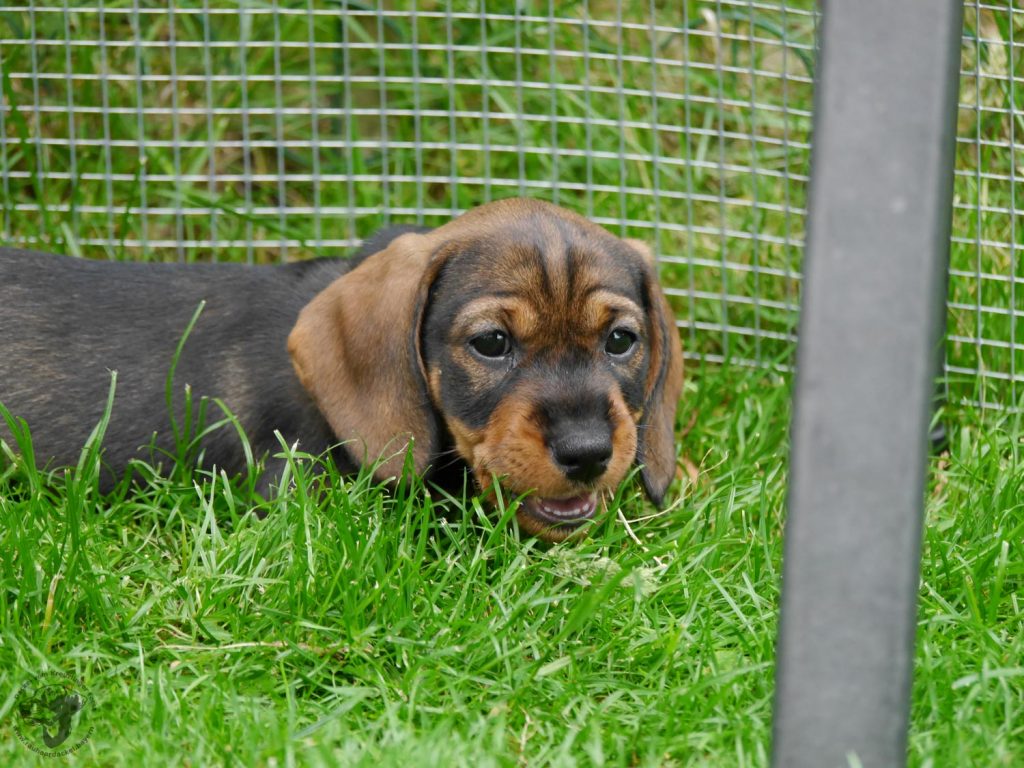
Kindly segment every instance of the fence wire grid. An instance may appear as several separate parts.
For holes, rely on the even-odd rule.
[[[480,202],[513,195],[537,196],[574,209],[622,235],[644,239],[654,246],[689,357],[788,369],[791,365],[799,301],[813,94],[817,8],[810,0],[685,0],[681,3],[554,0],[356,3],[115,0],[85,4],[66,1],[0,4],[0,182],[3,196],[2,237],[4,243],[100,258],[272,261],[341,254],[383,225],[404,222],[438,225]],[[967,2],[963,43],[946,369],[950,398],[1014,408],[1024,383],[1024,284],[1016,190],[1024,133],[1024,11],[1007,4]]]

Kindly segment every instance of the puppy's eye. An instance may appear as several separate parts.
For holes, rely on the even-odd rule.
[[[614,356],[623,356],[629,353],[633,348],[637,340],[637,338],[635,334],[627,330],[619,328],[612,331],[606,340],[605,349],[608,354]]]
[[[504,357],[511,351],[511,343],[508,335],[501,331],[497,330],[492,330],[480,334],[470,339],[469,343],[473,350],[483,357],[496,359]]]

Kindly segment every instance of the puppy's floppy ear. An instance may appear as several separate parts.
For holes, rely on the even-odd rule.
[[[646,311],[648,316],[651,357],[645,389],[645,400],[638,437],[637,457],[642,466],[641,476],[646,493],[655,505],[661,505],[667,488],[674,476],[676,467],[674,430],[675,418],[683,383],[683,360],[681,346],[672,311],[658,282],[656,264],[653,254],[646,244],[635,240],[626,240],[627,245],[639,253],[643,260]]]
[[[340,441],[353,441],[345,446],[356,461],[372,462],[385,457],[376,474],[378,480],[401,476],[406,448],[411,440],[414,471],[422,474],[434,453],[437,431],[424,380],[419,345],[419,326],[433,270],[431,241],[427,235],[405,234],[392,241],[385,249],[370,256],[350,272],[335,280],[302,309],[287,342],[295,371]]]

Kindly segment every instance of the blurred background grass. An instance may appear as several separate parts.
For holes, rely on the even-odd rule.
[[[803,226],[815,19],[806,1],[779,8],[745,3],[520,2],[518,15],[495,3],[317,4],[312,14],[305,3],[221,5],[187,2],[165,5],[106,2],[102,11],[42,4],[31,11],[4,10],[3,68],[6,110],[0,131],[6,205],[4,239],[85,255],[118,258],[277,260],[338,253],[389,222],[443,223],[457,212],[494,198],[523,195],[543,197],[588,215],[620,234],[643,238],[657,248],[691,355],[786,364],[791,354]]]
[[[481,202],[511,195],[537,196],[573,208],[618,231],[656,246],[690,355],[790,368],[797,314],[808,168],[815,20],[813,3],[688,0],[681,4],[634,2],[521,2],[516,13],[483,2],[213,4],[187,1],[174,4],[108,2],[100,9],[49,2],[0,9],[4,106],[0,121],[4,241],[96,257],[268,261],[337,253],[389,222],[439,223]],[[976,2],[967,6],[954,216],[948,358],[952,397],[1013,406],[1022,377],[1020,227],[1016,223],[1024,13]]]
[[[442,223],[455,213],[496,197],[535,195],[578,210],[612,229],[656,245],[690,357],[790,367],[798,305],[813,91],[815,4],[741,0],[521,2],[512,8],[484,2],[422,3],[297,2],[223,4],[186,0],[172,4],[115,2],[99,8],[50,2],[0,7],[4,108],[0,113],[4,241],[98,258],[270,261],[339,253],[389,222]],[[1024,13],[1011,6],[976,2],[966,8],[950,297],[948,364],[952,399],[1015,406],[1024,373],[1020,248],[1017,202]]]

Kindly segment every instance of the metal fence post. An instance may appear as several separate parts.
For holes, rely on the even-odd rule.
[[[799,341],[774,724],[773,764],[778,768],[905,765],[929,418],[943,323],[949,243],[962,0],[828,0],[824,3],[812,166],[804,294]]]

